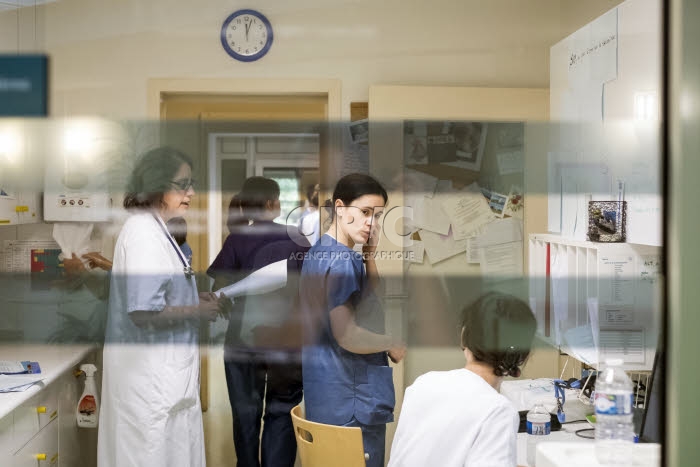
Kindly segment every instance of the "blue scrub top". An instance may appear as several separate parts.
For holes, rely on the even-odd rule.
[[[395,400],[392,373],[386,352],[370,354],[356,354],[341,348],[333,336],[330,325],[330,311],[340,305],[348,303],[355,309],[357,324],[369,323],[366,327],[374,332],[383,333],[384,314],[375,295],[367,290],[366,275],[361,255],[326,234],[309,251],[303,264],[300,285],[301,308],[307,320],[307,328],[313,330],[313,342],[303,348],[302,361],[305,407],[307,418],[311,421],[342,426],[354,418],[362,425],[384,424],[393,421],[393,411]]]

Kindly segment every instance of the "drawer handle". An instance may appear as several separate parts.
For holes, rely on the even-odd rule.
[[[45,406],[40,406],[38,407],[37,408],[37,413],[41,413],[40,414],[48,412],[47,411],[47,407]]]
[[[35,458],[40,461],[46,460],[47,456],[47,455],[43,453],[41,454],[37,454],[36,453]]]

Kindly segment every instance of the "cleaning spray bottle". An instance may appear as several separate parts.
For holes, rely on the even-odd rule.
[[[86,374],[85,387],[78,404],[76,411],[76,418],[79,427],[90,428],[94,428],[98,426],[99,412],[99,402],[94,379],[94,375],[97,370],[96,366],[92,364],[84,364],[80,366],[80,370]]]

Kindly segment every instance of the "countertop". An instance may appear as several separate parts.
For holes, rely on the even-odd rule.
[[[0,393],[0,418],[3,418],[42,389],[56,380],[65,372],[73,369],[83,362],[86,356],[91,352],[100,349],[94,345],[35,344],[24,344],[10,345],[0,345],[0,360],[22,361],[26,360],[37,361],[41,368],[42,383],[36,384],[25,391],[21,392]]]

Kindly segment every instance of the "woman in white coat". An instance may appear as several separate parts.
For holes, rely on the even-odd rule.
[[[491,291],[463,310],[461,342],[466,361],[465,368],[448,371],[433,371],[420,376],[406,390],[400,417],[390,453],[389,467],[420,467],[432,465],[443,467],[516,467],[516,446],[519,416],[511,402],[498,392],[504,376],[519,377],[523,366],[529,355],[536,328],[536,320],[528,305],[515,297]]]
[[[219,306],[214,294],[198,294],[192,270],[181,250],[166,228],[167,221],[186,212],[194,194],[191,161],[183,154],[171,148],[158,148],[147,153],[139,160],[131,177],[123,206],[133,214],[124,225],[118,237],[114,254],[107,326],[103,358],[102,403],[99,422],[98,447],[98,467],[147,466],[205,466],[202,419],[199,395],[199,370],[198,333],[200,318],[215,320]]]

